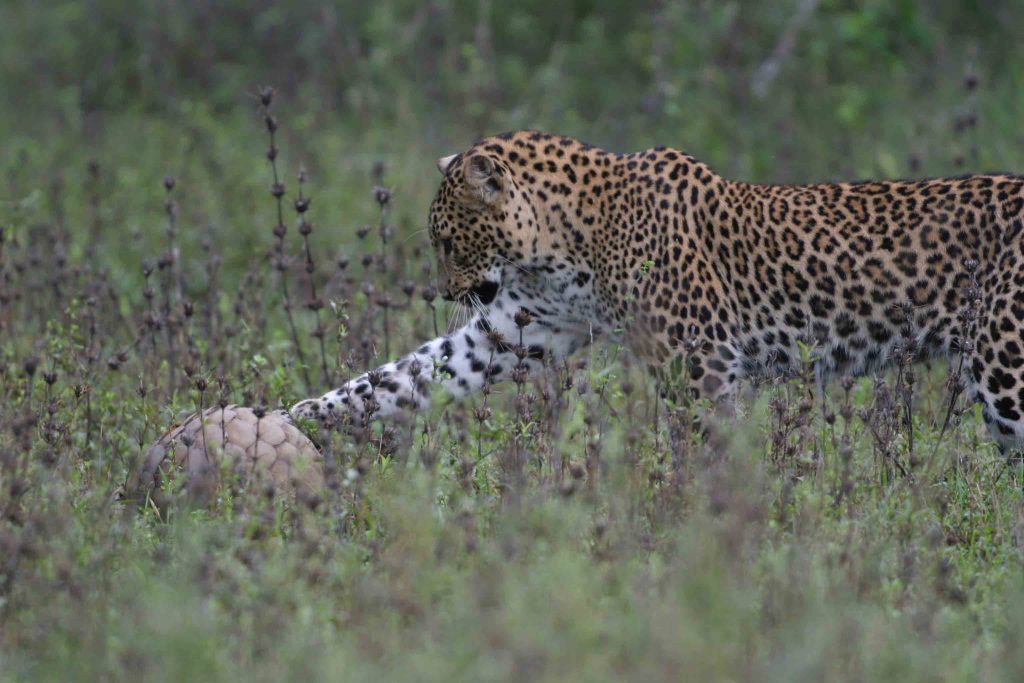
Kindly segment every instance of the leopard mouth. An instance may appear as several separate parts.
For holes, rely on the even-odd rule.
[[[488,280],[486,280],[471,288],[465,296],[466,299],[471,295],[476,297],[479,302],[484,305],[488,305],[494,301],[499,289],[499,283]]]

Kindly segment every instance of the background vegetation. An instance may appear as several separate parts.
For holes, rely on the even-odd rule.
[[[668,426],[689,421],[688,410],[669,411],[620,348],[599,346],[528,381],[501,387],[466,404],[325,442],[329,489],[317,500],[281,501],[240,484],[226,488],[211,509],[137,510],[116,495],[149,443],[186,411],[227,401],[274,407],[317,392],[434,334],[449,313],[430,289],[432,258],[421,230],[437,179],[433,161],[489,133],[528,126],[568,134],[617,150],[676,145],[739,179],[775,182],[1024,169],[1023,5],[912,0],[743,2],[241,1],[7,0],[0,5],[0,598],[0,680],[307,680],[1019,680],[1024,674],[1021,473],[997,457],[974,411],[958,393],[956,368],[914,366],[909,343],[901,366],[885,377],[839,382],[822,397],[812,390],[813,339],[798,376],[758,379],[734,423],[715,426],[705,442]],[[284,191],[280,221],[266,151],[271,143]],[[272,143],[258,86],[276,85]],[[303,222],[292,208],[300,192],[313,200]]]

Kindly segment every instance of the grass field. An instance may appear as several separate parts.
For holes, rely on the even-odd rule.
[[[839,379],[822,394],[813,383],[814,342],[808,339],[801,373],[760,379],[745,389],[736,418],[711,422],[704,438],[686,428],[703,406],[670,407],[623,348],[599,344],[526,381],[323,443],[328,489],[317,499],[290,500],[227,485],[209,508],[138,509],[118,496],[149,444],[187,412],[226,402],[273,408],[291,405],[411,348],[446,327],[453,311],[433,292],[434,261],[423,227],[438,177],[433,160],[471,142],[478,126],[549,125],[596,141],[685,146],[730,174],[763,181],[1023,168],[1017,72],[976,85],[956,74],[858,97],[821,75],[848,72],[820,56],[820,99],[784,72],[779,110],[727,118],[729,98],[713,95],[732,72],[715,67],[748,59],[730,54],[709,62],[698,81],[708,105],[691,117],[679,92],[667,89],[655,141],[644,136],[644,117],[628,118],[594,98],[601,116],[545,110],[544,98],[505,105],[503,117],[467,108],[461,121],[401,112],[418,107],[404,82],[371,93],[387,101],[388,118],[375,119],[375,101],[352,89],[342,114],[318,96],[279,95],[272,105],[284,231],[280,237],[268,137],[254,82],[231,91],[234,105],[190,92],[165,102],[88,111],[82,103],[102,90],[84,76],[80,89],[48,83],[45,111],[8,103],[0,111],[8,133],[0,154],[0,680],[373,680],[1011,681],[1024,679],[1024,475],[999,456],[976,411],[958,391],[957,365],[906,363],[880,378]],[[0,11],[38,30],[69,20],[16,3]],[[707,32],[756,32],[737,19],[707,9]],[[560,81],[542,68],[531,85],[556,98]],[[292,206],[300,191],[311,200],[306,236]],[[73,49],[48,52],[52,69],[73,69]],[[488,101],[484,78],[452,105]],[[605,40],[604,29],[591,27],[572,46]],[[855,36],[847,39],[848,55],[875,54]],[[0,62],[13,75],[14,48],[2,47]],[[901,52],[888,74],[912,71]],[[942,52],[936,71],[955,61]]]

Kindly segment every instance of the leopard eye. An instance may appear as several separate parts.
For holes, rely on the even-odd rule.
[[[441,241],[444,252],[446,256],[451,255],[453,248],[453,242],[451,238],[445,238],[441,240]]]

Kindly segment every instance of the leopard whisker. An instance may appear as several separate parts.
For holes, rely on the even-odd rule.
[[[423,228],[413,232],[406,237],[402,242],[403,246],[405,244],[413,238],[417,236],[422,233],[427,232],[430,228]]]
[[[497,258],[503,261],[517,270],[526,275],[535,277],[537,274],[528,270],[522,266],[503,256],[497,254]]]

